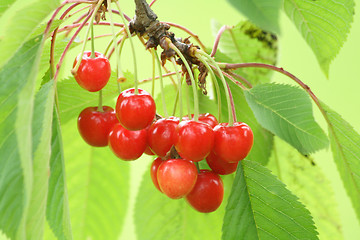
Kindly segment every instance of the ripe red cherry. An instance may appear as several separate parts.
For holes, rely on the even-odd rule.
[[[116,117],[114,109],[108,106],[103,106],[103,112],[98,111],[96,107],[89,107],[84,109],[79,115],[78,120],[78,124],[77,122],[79,132],[82,137],[89,145],[97,147],[102,147],[108,145],[108,137],[110,132],[114,125],[118,123],[118,119]]]
[[[218,121],[217,121],[216,117],[209,113],[201,113],[203,114],[199,114],[198,120],[200,121],[208,124],[213,128],[217,125],[218,125]],[[188,116],[184,116],[183,119],[184,120],[190,120]],[[191,114],[191,119],[193,119],[194,114]]]
[[[120,123],[115,125],[109,135],[109,141],[108,143],[110,148],[116,156],[126,161],[134,160],[140,157],[144,152],[146,148],[147,144],[147,134],[146,130],[132,131],[125,129]]]
[[[123,91],[119,96],[117,100],[116,107],[116,114],[121,124],[126,128],[133,131],[143,129],[149,126],[153,121],[155,117],[156,109],[155,103],[151,95],[144,90],[138,88],[138,94],[134,94],[134,87]]]
[[[159,119],[151,125],[148,131],[148,143],[152,151],[157,155],[161,157],[164,157],[170,151],[171,147],[175,144],[176,138],[176,128],[179,122],[178,120],[174,119]]]
[[[144,152],[146,154],[150,156],[156,155],[152,152],[152,151],[149,146],[147,146]]]
[[[159,186],[158,180],[157,177],[157,172],[160,165],[163,161],[160,157],[159,157],[155,159],[151,165],[150,172],[151,178],[154,185],[160,192],[162,192]]]
[[[169,198],[177,199],[181,198],[186,195],[191,191],[195,184],[197,177],[197,170],[195,165],[190,161],[182,159],[171,159],[163,162],[159,167],[157,173],[157,177],[158,183],[162,192],[166,194]]]
[[[212,151],[208,156],[207,155],[206,161],[213,172],[221,175],[225,175],[230,174],[236,171],[238,164],[238,162],[232,163],[227,162],[223,160]]]
[[[91,92],[95,92],[101,90],[107,83],[109,79],[111,74],[111,70],[110,63],[106,57],[101,53],[95,51],[95,58],[91,58],[91,51],[85,51],[82,58],[80,65],[77,71],[74,76],[78,84],[83,88]],[[80,54],[75,60],[73,66],[75,66],[80,59]]]
[[[224,193],[224,189],[222,180],[219,175],[208,170],[201,170],[199,174],[195,185],[192,190],[185,198],[190,205],[196,210],[200,212],[207,213],[215,211],[222,203]]]
[[[188,159],[195,162],[201,161],[203,159],[209,154],[212,149],[214,142],[214,134],[212,129],[209,125],[202,122],[198,122],[191,120],[181,121],[177,127],[177,137],[175,145],[175,148],[182,158]]]
[[[231,163],[237,162],[243,159],[247,156],[250,151],[253,144],[253,134],[251,128],[247,124],[240,122],[235,122],[231,127],[226,123],[222,123],[218,125],[214,128],[214,146],[213,150],[215,154],[225,161]]]

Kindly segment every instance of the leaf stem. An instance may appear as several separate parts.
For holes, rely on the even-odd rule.
[[[217,50],[220,39],[222,35],[225,30],[230,29],[230,27],[225,25],[221,27],[218,32],[215,39],[211,54],[210,55],[212,58],[215,55]]]

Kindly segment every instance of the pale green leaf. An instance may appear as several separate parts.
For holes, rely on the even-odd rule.
[[[34,93],[35,79],[37,71],[41,49],[41,38],[35,38],[25,43],[2,69],[0,69],[0,81],[2,84],[0,90],[0,185],[0,213],[0,228],[11,238],[25,238],[25,223],[32,185],[32,152],[31,121],[33,113]]]
[[[294,23],[306,41],[313,51],[324,73],[328,76],[329,70],[329,66],[331,62],[336,56],[345,41],[350,30],[350,26],[353,20],[354,8],[354,0],[329,0],[325,1],[313,0],[284,0],[284,9],[288,16]]]
[[[270,0],[272,1],[266,0],[228,0],[237,10],[243,14],[248,18],[254,23],[260,27],[269,31],[278,33],[280,32],[279,23],[279,13],[281,8],[282,0]]]
[[[319,239],[335,240],[339,240],[343,239],[341,223],[339,216],[336,199],[330,183],[321,170],[314,162],[311,157],[305,157],[298,152],[288,144],[278,138],[275,138],[274,151],[268,166],[281,181],[286,184],[287,188],[299,197],[300,201],[308,208],[312,215],[319,234]]]
[[[59,0],[18,0],[8,8],[6,12],[0,17],[0,51],[2,55],[0,59],[0,69],[7,62],[21,45],[29,38],[31,34],[38,25],[47,17],[50,12],[56,8],[59,4]]]
[[[130,162],[126,162],[116,157],[108,147],[95,148],[86,144],[80,136],[77,129],[77,118],[75,118],[63,127],[64,146],[65,156],[70,208],[70,213],[74,239],[79,240],[87,239],[106,240],[118,239],[124,222],[126,211],[127,213],[130,187]]]
[[[50,177],[48,186],[49,186],[47,203],[46,216],[48,224],[51,229],[53,233],[58,239],[65,240],[71,240],[72,238],[68,199],[65,170],[64,159],[63,145],[61,131],[58,117],[56,109],[53,114],[54,117],[52,127],[51,151],[50,166]],[[50,235],[48,233],[46,236]]]
[[[183,199],[174,200],[159,192],[154,186],[150,177],[150,172],[146,171],[141,183],[136,200],[135,207],[135,226],[137,237],[142,240],[153,239],[170,239],[174,240],[181,239],[197,239],[218,240],[221,236],[221,225],[224,212],[224,208],[227,196],[218,210],[214,212],[206,214],[197,212]],[[232,176],[224,176],[225,194],[228,195],[228,188],[227,188],[232,181]]]
[[[98,106],[99,94],[98,92],[90,92],[81,88],[73,77],[70,77],[59,82],[57,87],[58,91],[59,105],[60,113],[60,117],[62,124],[67,123],[70,119],[77,118],[80,112],[85,108],[91,106]],[[118,90],[116,77],[116,73],[112,72],[109,82],[103,90],[103,100],[104,104],[113,104],[115,99],[119,94]],[[121,84],[122,90],[126,89],[132,86],[134,82],[133,77],[131,73],[126,72],[125,77],[127,78],[126,82]],[[110,105],[111,106],[114,108],[114,106]]]
[[[234,63],[257,62],[265,63],[275,65],[277,57],[277,37],[258,28],[249,22],[240,22],[240,23],[224,32],[221,37],[215,59],[220,62]],[[236,69],[234,72],[240,75],[255,85],[259,83],[269,82],[272,72],[266,69],[254,68],[249,68],[245,69]],[[215,35],[221,27],[221,24],[213,20],[212,25],[213,34]]]
[[[0,18],[2,14],[17,0],[4,0],[0,2]]]
[[[237,172],[226,209],[223,226],[223,234],[222,239],[226,240],[233,239],[314,239],[318,239],[316,230],[309,211],[297,200],[299,199],[287,189],[284,184],[271,174],[269,170],[258,163],[251,161],[244,160],[239,163]]]
[[[312,153],[320,149],[325,148],[328,144],[328,140],[323,131],[315,121],[312,112],[312,104],[307,94],[302,90],[297,87],[287,85],[273,84],[267,84],[259,85],[245,92],[246,99],[254,113],[256,118],[261,125],[293,146],[300,152],[303,154],[307,154]]]
[[[32,191],[26,225],[27,232],[26,230],[27,239],[42,239],[44,226],[48,190],[49,168],[49,163],[51,152],[51,136],[54,96],[54,89],[53,82],[49,82],[45,85],[44,85],[36,95],[35,99],[33,120],[32,125],[33,147],[33,182]]]
[[[336,164],[346,190],[351,200],[358,219],[360,219],[360,136],[349,123],[344,120],[339,114],[335,112],[323,103],[320,104],[325,109],[328,126],[331,149],[333,154],[334,160]]]

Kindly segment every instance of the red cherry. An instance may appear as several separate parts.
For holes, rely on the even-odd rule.
[[[120,123],[115,125],[109,135],[109,141],[108,143],[110,148],[116,156],[126,161],[134,160],[140,157],[144,152],[146,148],[147,144],[147,134],[146,130],[132,131],[125,129]]]
[[[209,113],[201,113],[203,114],[199,114],[198,120],[200,121],[208,124],[213,128],[217,125],[218,125],[218,121],[217,121],[216,117]],[[193,119],[194,114],[191,114],[191,119],[189,119],[189,117],[184,115],[183,120],[190,120]]]
[[[207,155],[206,161],[213,172],[222,175],[227,175],[232,173],[236,171],[238,164],[238,162],[232,163],[227,162],[222,159],[218,156],[212,151],[208,156]]]
[[[138,94],[134,94],[134,87],[123,91],[119,96],[117,100],[116,107],[116,114],[121,124],[126,128],[133,131],[143,129],[149,126],[153,121],[155,117],[156,109],[155,103],[151,95],[144,90],[138,88]]]
[[[101,53],[95,51],[95,58],[91,58],[91,51],[85,51],[82,57],[82,59],[78,69],[74,76],[78,84],[83,88],[91,92],[95,92],[101,90],[107,83],[109,79],[111,74],[111,70],[110,63],[106,57]],[[74,68],[81,56],[79,54],[73,63]]]
[[[82,137],[89,145],[97,147],[102,147],[108,145],[108,137],[110,132],[114,125],[118,123],[118,121],[115,114],[114,109],[108,106],[103,106],[103,112],[99,112],[97,107],[89,107],[84,109],[79,115],[78,120],[78,124],[77,122],[79,132]]]
[[[195,184],[197,177],[197,170],[195,165],[190,161],[182,159],[171,159],[166,161],[165,161],[160,165],[158,169],[157,174],[158,183],[162,192],[166,194],[169,198],[177,199],[181,198],[186,195],[191,191]]]
[[[162,192],[159,186],[158,180],[157,177],[157,172],[160,165],[163,161],[160,157],[159,157],[155,159],[151,165],[150,172],[151,178],[154,185],[160,192]]]
[[[161,157],[164,157],[170,151],[171,147],[175,144],[176,138],[176,128],[179,122],[178,120],[174,119],[159,119],[151,125],[148,131],[148,143],[152,151],[157,155]]]
[[[149,146],[147,146],[144,152],[146,154],[150,156],[156,155],[152,152],[152,151]]]
[[[201,170],[199,174],[195,185],[192,190],[185,198],[190,205],[196,210],[200,212],[207,213],[215,211],[222,203],[224,193],[224,189],[222,180],[219,175],[208,170]]]
[[[231,163],[237,162],[243,159],[247,156],[250,151],[253,144],[253,134],[251,128],[247,124],[239,122],[235,122],[232,127],[227,125],[229,124],[224,123],[217,125],[214,129],[214,148],[213,150],[215,154],[225,161]]]
[[[196,162],[200,161],[208,155],[212,149],[214,142],[214,134],[212,129],[209,125],[202,122],[198,122],[191,120],[181,121],[177,127],[177,137],[175,147],[180,156],[186,159]]]

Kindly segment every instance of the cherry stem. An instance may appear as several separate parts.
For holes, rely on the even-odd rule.
[[[230,29],[230,27],[225,25],[221,27],[218,32],[215,39],[212,51],[210,55],[212,58],[215,55],[217,50],[220,39],[225,30]]]
[[[199,55],[198,58],[206,67],[210,73],[213,85],[215,86],[216,95],[217,99],[218,111],[218,121],[221,122],[221,97],[219,84],[216,79],[216,77],[212,69],[203,56]]]
[[[168,39],[168,41],[170,48],[174,50],[181,59],[183,62],[186,68],[191,80],[193,92],[194,100],[194,121],[198,121],[199,111],[199,104],[198,95],[196,87],[196,83],[191,69],[187,61],[179,49],[172,43],[170,39]]]
[[[72,70],[72,74],[76,74],[77,71],[80,65],[82,58],[83,54],[85,50],[86,45],[89,33],[90,27],[94,20],[96,13],[97,15],[98,10],[100,7],[103,1],[104,0],[99,0],[99,1],[95,7],[95,9],[89,14],[91,17],[89,21],[90,21],[90,24],[86,31],[85,36],[84,42],[82,46],[81,52],[80,53],[80,57],[75,66]],[[84,22],[87,22],[85,19]]]
[[[248,80],[241,76],[231,71],[226,71],[224,74],[224,70],[223,72],[224,76],[225,74],[229,74],[225,76],[227,76],[229,78],[228,75],[232,76],[233,77],[239,79],[245,84],[246,84],[248,88],[252,88],[253,87],[251,83]]]
[[[150,8],[156,1],[157,0],[152,0],[153,1],[149,4]]]
[[[155,80],[160,78],[160,76],[156,76],[153,78],[154,77],[147,78],[139,81],[139,85],[141,83],[149,82],[147,81],[152,81],[154,79],[156,79]],[[170,72],[162,75],[163,79],[165,77],[169,77],[173,75],[176,75],[176,72]],[[178,72],[181,73],[181,71]]]
[[[95,58],[95,46],[94,31],[93,22],[90,23],[91,33],[91,58]]]
[[[165,96],[163,82],[162,73],[161,64],[157,53],[154,49],[153,51],[158,67],[159,74],[160,78],[160,86],[162,101],[164,114],[165,118],[168,118],[169,115],[168,114],[166,106]]]
[[[179,103],[179,114],[180,122],[183,116],[182,96],[182,80],[174,57],[171,57],[171,60],[175,70],[178,82],[177,86],[178,90],[177,98]],[[174,113],[173,115],[175,115],[176,103],[176,101],[175,100]]]
[[[102,97],[102,90],[100,90],[99,93],[99,102],[97,110],[99,112],[103,112]]]
[[[186,102],[188,114],[188,118],[191,119],[191,110],[190,103],[189,88],[191,87],[186,84],[185,86],[186,90]],[[186,78],[184,75],[184,79]]]
[[[198,173],[200,173],[200,171],[199,162],[195,162],[195,165],[197,169]]]
[[[151,52],[152,56],[152,79],[151,77],[152,81],[152,87],[151,94],[154,98],[155,90],[155,69],[156,71],[155,66],[155,55],[154,51],[155,51],[153,48]]]
[[[175,23],[167,22],[163,22],[161,23],[167,24],[171,26],[182,30],[187,33],[197,41],[202,49],[205,50],[206,50],[206,47],[205,46],[201,41],[198,35],[194,33],[185,27]]]
[[[233,118],[235,118],[231,115],[233,115],[231,108],[231,102],[229,92],[226,86],[227,86],[227,84],[223,74],[219,66],[215,61],[214,59],[204,52],[200,50],[198,50],[195,54],[196,57],[202,56],[201,55],[207,58],[215,67],[219,75],[223,85],[226,98],[228,107],[228,122],[229,126],[232,126],[234,122],[233,123]]]
[[[80,27],[81,23],[76,23],[74,24],[73,24],[65,26],[57,31],[59,32],[59,33],[70,30],[74,28]],[[96,23],[96,22],[92,24],[97,25],[101,25],[110,26],[110,23],[106,22],[102,22]],[[114,23],[114,26],[119,27],[124,27],[124,24],[118,23]],[[86,23],[86,25],[89,25],[89,23]]]
[[[128,24],[127,26],[126,21],[123,14],[119,3],[117,2],[119,1],[115,1],[115,3],[117,7],[121,17],[124,23],[125,28],[128,38],[129,38],[132,51],[133,56],[134,68],[134,80],[135,84],[134,89],[135,89],[134,93],[137,94],[138,94],[138,83],[137,70],[137,66],[136,59],[135,48],[132,39],[129,29]]]

